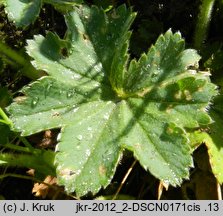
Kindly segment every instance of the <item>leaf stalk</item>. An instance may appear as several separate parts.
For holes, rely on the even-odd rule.
[[[201,5],[200,8],[200,12],[198,16],[197,22],[195,30],[194,39],[194,47],[199,50],[204,42],[207,36],[209,26],[211,19],[212,12],[215,1],[216,0],[203,0]]]
[[[33,80],[35,80],[41,77],[40,73],[37,71],[27,59],[4,43],[0,41],[0,54],[1,56],[6,58],[8,63],[9,63],[14,67],[20,67],[24,69],[20,71],[24,74],[23,75]]]
[[[10,120],[2,109],[1,107],[0,109],[0,116],[4,119],[2,120],[1,118],[0,122],[4,123],[5,124],[12,125],[12,124],[11,120]]]
[[[5,166],[17,167],[21,167],[32,168],[45,175],[50,175],[55,176],[55,171],[54,166],[55,165],[51,164],[52,156],[49,151],[48,157],[49,155],[49,161],[46,161],[46,158],[43,154],[45,153],[46,155],[46,151],[42,154],[20,154],[2,153],[0,155],[0,165],[2,166],[7,165]]]

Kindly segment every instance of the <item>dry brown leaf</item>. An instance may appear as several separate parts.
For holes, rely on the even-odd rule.
[[[169,185],[166,183],[162,181],[160,181],[158,188],[158,199],[159,201],[162,195],[163,191],[164,187],[166,191],[168,191]]]
[[[43,180],[45,181],[43,181],[44,183],[35,183],[33,189],[32,188],[32,192],[36,197],[40,197],[44,199],[50,194],[54,191],[54,195],[55,193],[55,189],[51,189],[53,188],[49,186],[56,186],[57,182],[57,181],[56,177],[48,176]],[[58,188],[59,190],[59,187]]]

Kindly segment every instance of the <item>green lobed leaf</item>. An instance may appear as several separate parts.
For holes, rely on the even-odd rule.
[[[210,114],[214,122],[214,123],[209,126],[209,133],[204,133],[202,142],[203,141],[205,143],[208,149],[209,158],[212,171],[219,183],[222,184],[223,182],[223,170],[222,166],[223,160],[223,146],[222,142],[223,138],[222,136],[223,126],[222,115],[223,117],[223,111],[222,106],[223,98],[222,94],[219,94],[215,99]]]
[[[39,14],[43,3],[51,4],[55,6],[56,8],[61,9],[65,9],[65,10],[73,6],[74,5],[83,3],[83,0],[4,0],[5,9],[8,15],[9,20],[13,21],[17,27],[21,27],[24,28],[26,27],[35,21]]]
[[[61,40],[57,35],[50,33],[45,37],[38,35],[32,40],[28,41],[27,51],[33,59],[33,65],[38,69],[45,70],[49,75],[21,89],[24,95],[19,101],[12,103],[8,109],[14,124],[13,130],[21,132],[25,136],[44,130],[52,128],[62,128],[58,140],[55,162],[59,184],[63,184],[68,192],[76,191],[78,197],[84,195],[89,191],[96,193],[102,187],[106,187],[112,178],[124,148],[131,150],[143,167],[167,184],[179,185],[183,178],[189,178],[189,168],[193,165],[187,130],[200,127],[212,122],[205,109],[212,97],[216,94],[215,85],[210,83],[208,75],[189,69],[190,66],[196,67],[200,58],[196,51],[184,48],[184,42],[179,33],[174,34],[170,31],[160,36],[154,46],[150,48],[147,54],[143,54],[138,61],[133,60],[129,63],[128,47],[130,35],[129,28],[135,16],[130,10],[123,6],[106,14],[103,10],[95,7],[80,6],[65,15],[68,31],[66,40]]]
[[[223,120],[222,122],[223,111],[222,106],[223,98],[222,94],[219,94],[214,100],[213,106],[212,106],[210,111],[210,115],[212,118],[214,123],[210,124],[208,128],[208,132],[195,131],[194,133],[191,133],[191,142],[193,145],[193,147],[196,147],[202,143],[203,143],[207,146],[209,158],[210,163],[212,171],[216,178],[219,183],[222,184],[223,182],[223,170],[222,166],[223,160],[223,146],[222,142]]]
[[[5,3],[6,6],[5,9],[8,15],[8,18],[15,23],[17,27],[25,27],[34,22],[38,15],[39,14],[42,3],[42,0],[6,0]]]
[[[214,124],[210,125],[210,134],[207,134],[207,138],[204,141],[208,149],[208,152],[212,171],[219,183],[222,184],[223,182],[223,170],[222,166],[223,160],[223,148],[222,139],[223,141],[222,134],[223,129],[222,112],[221,114],[214,111],[210,112],[211,116],[215,122]]]

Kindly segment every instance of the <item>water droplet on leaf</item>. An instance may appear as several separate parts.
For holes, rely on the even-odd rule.
[[[73,79],[80,79],[82,77],[78,74],[75,74],[70,77]]]
[[[39,98],[38,97],[34,97],[31,103],[32,108],[36,107],[39,101]]]
[[[59,142],[61,138],[61,133],[59,133],[57,137],[57,141]]]
[[[75,89],[70,89],[67,93],[67,98],[69,98],[73,97],[75,93]]]
[[[79,108],[78,106],[77,108],[75,108],[73,109],[73,113],[77,112]]]
[[[162,180],[164,184],[169,185],[170,184],[170,180],[166,179],[165,179],[163,180]]]
[[[59,147],[58,143],[55,147],[55,152],[59,152],[59,148],[58,145]]]
[[[92,128],[90,127],[87,128],[88,131],[92,131]]]
[[[82,135],[78,135],[77,138],[77,139],[81,141],[83,138],[83,136]]]
[[[90,149],[87,149],[86,152],[86,156],[89,157],[91,153]]]
[[[105,114],[104,117],[105,120],[108,120],[109,118],[109,114]]]

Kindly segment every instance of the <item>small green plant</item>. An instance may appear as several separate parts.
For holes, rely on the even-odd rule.
[[[88,192],[97,193],[101,187],[106,187],[111,181],[124,149],[130,150],[143,167],[166,184],[175,186],[181,184],[183,179],[189,178],[189,169],[193,166],[192,153],[193,149],[189,145],[194,142],[192,134],[199,128],[206,126],[213,122],[206,111],[213,96],[217,95],[216,86],[209,81],[209,74],[198,71],[198,62],[200,57],[194,49],[185,49],[184,41],[179,32],[174,33],[170,30],[159,37],[153,46],[137,60],[131,60],[128,52],[130,33],[129,28],[136,15],[130,10],[123,6],[107,13],[96,7],[79,6],[66,13],[65,17],[68,29],[65,39],[60,39],[56,34],[48,33],[46,37],[37,34],[33,40],[28,40],[27,52],[33,59],[32,63],[35,68],[46,71],[49,76],[42,77],[21,90],[23,97],[18,101],[11,104],[7,109],[10,114],[13,130],[21,133],[24,137],[50,128],[61,128],[55,152],[55,164],[58,183],[65,186],[66,191],[70,193],[75,191],[78,197],[84,195]]]

